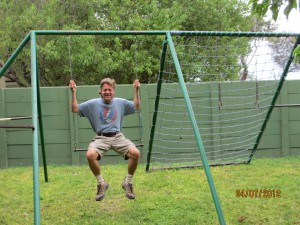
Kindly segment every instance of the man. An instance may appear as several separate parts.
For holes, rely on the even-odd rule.
[[[77,103],[76,94],[76,85],[74,81],[70,80],[69,86],[72,92],[72,112],[77,113],[82,117],[86,117],[89,121],[96,135],[89,145],[86,155],[90,169],[98,181],[97,190],[96,201],[100,201],[104,199],[105,193],[109,186],[102,176],[101,168],[98,162],[105,154],[110,149],[112,149],[124,157],[125,160],[129,159],[128,166],[128,172],[122,184],[122,188],[125,190],[127,199],[134,199],[135,195],[133,191],[133,176],[137,168],[140,155],[139,151],[134,144],[121,133],[121,126],[124,115],[125,116],[133,113],[140,108],[140,101],[139,92],[140,84],[138,80],[135,80],[133,84],[134,92],[134,101],[129,101],[122,98],[115,98],[115,80],[110,78],[103,78],[100,83],[100,89],[99,93],[101,98],[92,99],[80,104]]]

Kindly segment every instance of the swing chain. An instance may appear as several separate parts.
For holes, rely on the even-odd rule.
[[[135,42],[136,44],[134,49],[134,53],[135,67],[136,68],[135,71],[135,79],[138,79],[138,67],[137,69],[138,63],[138,44],[137,37],[135,37]],[[141,109],[139,109],[138,112],[139,128],[139,137],[140,135],[139,139],[141,148],[144,146],[143,142],[142,125],[142,118]],[[141,98],[140,91],[140,89],[138,89],[139,95],[140,99]]]
[[[74,80],[72,64],[72,57],[71,52],[72,54],[71,43],[71,36],[68,36],[68,47],[69,61],[70,75],[70,79],[73,80]],[[74,132],[73,139],[74,151],[78,150],[77,149],[77,143],[76,132],[75,134],[76,130],[75,128],[76,124],[76,120],[75,115],[76,117],[75,113],[72,114],[73,120],[73,128]]]
[[[258,110],[259,107],[259,88],[257,80],[256,83],[256,98],[255,105]]]
[[[221,84],[219,81],[218,86],[218,101],[219,99],[218,104],[218,108],[219,110],[222,109],[223,104],[222,104],[221,89]]]

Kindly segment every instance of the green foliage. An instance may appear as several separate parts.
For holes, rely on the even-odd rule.
[[[273,1],[269,0],[262,0],[264,1],[256,0],[250,0],[248,3],[252,5],[252,14],[255,14],[261,17],[264,17],[269,10],[270,10],[272,14],[272,18],[275,22],[277,20],[279,11],[281,7],[285,7],[284,10],[284,15],[285,15],[287,19],[292,9],[297,9],[297,0],[285,0],[287,1],[277,0]],[[298,46],[294,51],[293,53],[294,57],[294,62],[296,63],[300,61],[300,47]],[[285,5],[284,1],[285,2],[287,3]]]
[[[272,16],[273,20],[277,21],[279,11],[281,7],[285,7],[284,9],[284,13],[287,19],[292,9],[297,9],[297,0],[288,0],[284,1],[280,0],[262,0],[264,1],[258,0],[250,0],[248,4],[252,6],[252,13],[255,14],[259,15],[260,17],[264,17],[269,10],[272,12]],[[286,2],[287,4],[283,3]]]
[[[250,31],[252,24],[251,17],[248,12],[247,4],[238,0],[185,1],[181,0],[171,1],[143,0],[139,1],[129,0],[120,1],[94,0],[89,1],[81,0],[65,0],[59,1],[51,0],[43,1],[33,0],[15,1],[3,0],[0,3],[0,59],[6,61],[30,30],[66,30],[70,29],[83,30],[203,30]],[[102,77],[110,76],[116,79],[118,83],[130,83],[137,77],[144,83],[156,82],[159,68],[159,62],[163,37],[155,36],[126,36],[114,37],[92,36],[88,37],[78,36],[69,37],[65,36],[38,36],[38,63],[41,86],[57,86],[66,84],[71,75],[81,84],[96,84]],[[27,47],[13,64],[11,68],[15,75],[26,79],[23,86],[27,86],[30,81],[30,51]],[[71,48],[71,56],[68,55]]]
[[[94,199],[96,191],[96,183],[95,179],[87,166],[49,166],[49,184],[43,181],[42,168],[40,176],[41,222],[43,224],[163,224],[218,224],[218,219],[203,167],[199,169],[163,170],[148,173],[144,173],[144,165],[140,165],[134,178],[136,200],[127,200],[121,187],[121,183],[126,173],[127,165],[123,165],[110,165],[103,166],[103,176],[108,181],[110,186],[103,201],[97,203]],[[266,159],[254,159],[250,165],[238,165],[211,167],[211,170],[221,204],[223,213],[227,224],[299,224],[300,192],[299,193],[300,158]],[[0,224],[33,224],[33,202],[32,167],[20,167],[0,170],[1,187],[0,192]],[[271,197],[266,198],[260,197],[236,197],[237,190],[280,190],[281,198]]]
[[[250,51],[250,45],[251,39],[243,37],[215,36],[181,36],[173,38],[173,41],[184,78],[186,82],[201,82],[218,81],[240,80],[239,73],[242,66],[240,62],[240,56],[247,55]],[[174,66],[166,73],[173,75],[168,75],[168,82],[178,82],[178,78]],[[169,66],[165,67],[169,69]]]
[[[196,1],[192,0],[180,0],[181,4],[188,6],[182,8],[183,12],[187,14],[188,16],[187,20],[184,23],[184,29],[187,30],[222,31],[250,31],[253,25],[253,21],[249,15],[249,7],[243,1],[235,0],[230,0],[206,1],[200,0]]]
[[[300,46],[298,46],[298,47],[294,49],[293,54],[294,58],[294,62],[296,63],[300,61]]]

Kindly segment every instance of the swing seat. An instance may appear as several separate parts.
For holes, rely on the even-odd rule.
[[[87,149],[73,149],[74,152],[85,151],[87,151]]]
[[[138,145],[134,145],[137,147],[144,147],[144,144],[140,144]]]
[[[74,152],[87,151],[87,149],[73,149]],[[145,145],[143,144],[139,144],[134,146],[138,147],[142,147]]]

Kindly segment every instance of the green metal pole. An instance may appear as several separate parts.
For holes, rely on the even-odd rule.
[[[217,31],[173,31],[167,30],[139,31],[135,31],[117,30],[119,31],[111,30],[82,30],[35,30],[36,35],[166,35],[166,33],[170,33],[174,36],[188,35],[193,36],[193,35],[198,36],[229,36],[252,37],[256,36],[265,37],[280,37],[295,36],[295,37],[300,35],[300,33],[290,33],[282,32],[278,33],[262,32],[239,32]]]
[[[280,80],[276,91],[271,103],[271,106],[268,111],[265,119],[262,126],[257,138],[254,146],[249,157],[247,162],[245,163],[250,163],[256,151],[261,139],[266,127],[268,121],[270,117],[274,107],[277,99],[279,95],[284,82],[288,72],[290,66],[294,58],[293,55],[293,51],[300,43],[300,37],[299,35],[295,43],[292,51],[290,55],[287,63],[285,67],[282,75]]]
[[[203,164],[208,181],[213,200],[215,205],[219,220],[219,221],[221,225],[225,225],[226,224],[222,211],[221,207],[212,176],[211,174],[209,165],[206,156],[203,143],[202,142],[199,130],[192,107],[186,86],[184,81],[183,76],[179,62],[174,45],[172,39],[171,34],[167,32],[167,37],[170,49],[174,62],[178,77],[181,89],[182,89],[183,94],[187,109],[192,125],[196,140],[198,148]]]
[[[38,144],[38,120],[37,97],[37,73],[36,50],[36,36],[34,32],[31,32],[31,36],[30,34],[31,40],[31,85],[32,89],[31,93],[32,105],[32,123],[35,128],[33,131],[33,177],[34,199],[34,223],[35,225],[39,225],[40,223],[40,199],[39,176],[39,167]]]
[[[162,84],[162,80],[164,67],[166,54],[167,46],[167,40],[166,42],[167,37],[166,37],[163,43],[162,54],[161,56],[160,69],[159,77],[157,87],[157,92],[155,102],[155,109],[153,115],[151,133],[150,131],[149,148],[147,158],[146,171],[149,171],[151,156],[153,145],[155,129],[157,117],[157,113],[159,104],[161,88]]]
[[[110,30],[67,30],[35,30],[36,35],[164,35],[167,33],[164,31],[128,31],[124,30],[120,31]]]
[[[39,126],[41,145],[42,150],[42,154],[44,173],[44,178],[47,183],[48,181],[48,176],[47,167],[46,154],[44,137],[44,133],[42,115],[42,109],[41,105],[40,90],[39,79],[38,68],[37,71],[37,83],[36,81],[37,87],[37,98],[38,116]],[[37,57],[36,59],[36,63],[37,67],[38,67]]]
[[[27,44],[30,39],[30,32],[24,39],[15,51],[10,57],[6,63],[4,65],[0,71],[0,78],[2,77],[5,72],[9,67],[14,60],[22,50],[25,45]]]
[[[293,36],[295,37],[300,35],[300,33],[296,33],[278,32],[242,32],[222,31],[168,31],[174,36],[187,36],[185,35],[194,36],[229,36],[248,37],[288,37]]]

